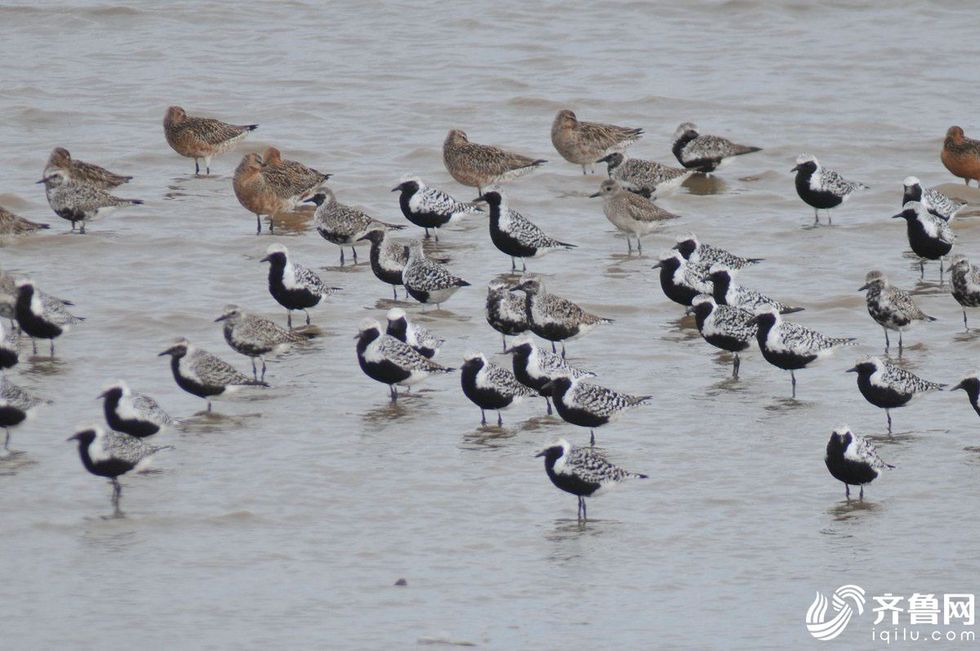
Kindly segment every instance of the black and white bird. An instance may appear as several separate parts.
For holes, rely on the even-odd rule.
[[[885,334],[887,351],[890,345],[888,330],[899,331],[899,352],[903,349],[902,332],[908,329],[916,321],[933,321],[937,319],[926,314],[916,305],[909,292],[891,286],[886,275],[879,270],[872,270],[866,275],[865,284],[857,291],[866,291],[866,301],[869,314],[878,324],[882,326]]]
[[[557,352],[555,342],[562,341],[562,356],[565,357],[565,342],[583,336],[599,325],[613,323],[612,319],[597,316],[586,311],[568,299],[547,292],[542,283],[536,279],[529,279],[510,289],[511,292],[523,291],[525,295],[525,311],[531,332],[552,343],[552,352]]]
[[[388,230],[382,227],[377,227],[370,230],[358,240],[371,242],[370,257],[370,262],[373,273],[381,281],[392,286],[393,299],[397,301],[397,287],[402,285],[402,274],[407,263],[409,254],[408,247],[405,243],[388,236]]]
[[[847,200],[857,190],[870,189],[865,184],[846,180],[835,170],[822,167],[816,158],[807,154],[801,154],[796,161],[796,165],[791,171],[796,172],[795,185],[798,194],[803,201],[815,209],[815,224],[819,223],[819,210],[829,210],[838,206]],[[828,224],[833,223],[829,212],[827,212]]]
[[[0,271],[0,317],[10,319],[12,327],[16,326],[16,319],[15,308],[18,292],[16,285],[17,277],[12,274]],[[48,294],[36,286],[34,292],[41,298],[43,308],[48,311],[55,312],[67,311],[69,307],[73,307],[75,303]]]
[[[460,202],[445,192],[428,186],[418,177],[411,176],[403,179],[391,192],[400,192],[399,204],[404,217],[412,223],[425,229],[425,239],[430,238],[429,230],[432,229],[436,241],[438,241],[438,228],[452,224],[469,215],[480,215],[482,211],[480,207],[472,203]]]
[[[279,243],[273,243],[267,248],[265,257],[261,258],[260,262],[266,262],[270,264],[268,279],[269,292],[277,302],[287,310],[287,325],[291,329],[291,310],[303,310],[306,315],[306,325],[311,324],[308,309],[319,304],[324,297],[330,295],[339,288],[326,287],[320,277],[312,271],[290,260],[287,248]]]
[[[556,377],[544,386],[542,390],[550,393],[559,416],[568,423],[590,429],[590,441],[593,446],[595,442],[594,430],[616,419],[626,410],[650,403],[653,396],[639,396],[622,393],[566,375]]]
[[[17,336],[13,329],[5,328],[0,322],[0,373],[16,365],[19,360],[19,352]]]
[[[818,359],[828,356],[836,348],[842,346],[856,345],[854,338],[839,338],[829,337],[799,324],[783,321],[779,312],[770,307],[754,316],[753,322],[757,325],[757,341],[764,358],[771,364],[781,369],[791,371],[792,397],[796,397],[796,387],[795,370],[803,369]]]
[[[889,434],[892,434],[892,421],[889,410],[906,406],[916,396],[928,392],[942,390],[946,385],[925,380],[914,374],[877,357],[862,358],[854,367],[847,370],[857,374],[857,384],[861,393],[869,403],[885,410]]]
[[[86,222],[95,220],[121,207],[143,204],[143,200],[118,198],[95,186],[71,178],[65,170],[56,169],[36,183],[45,185],[47,200],[53,211],[60,217],[71,222],[73,232],[76,227],[76,223],[80,222],[80,233],[84,235]]]
[[[600,159],[595,162],[607,164],[608,178],[615,180],[626,189],[643,195],[651,199],[663,197],[677,190],[687,178],[694,174],[694,170],[672,167],[653,161],[625,157],[623,153],[615,152]]]
[[[894,466],[886,463],[882,460],[871,442],[853,433],[846,424],[836,428],[832,433],[826,449],[825,463],[831,475],[845,484],[845,496],[849,501],[849,485],[860,485],[860,499],[863,499],[863,486],[876,479],[882,470],[894,468]]]
[[[108,431],[97,425],[83,429],[72,436],[67,441],[77,441],[80,458],[86,470],[94,475],[107,478],[111,481],[113,491],[111,500],[117,516],[121,515],[120,504],[122,489],[118,479],[122,475],[145,466],[153,455],[172,446],[152,446],[135,437],[123,433]]]
[[[734,272],[727,268],[715,266],[711,268],[709,275],[712,285],[712,296],[718,305],[729,305],[741,308],[752,313],[756,313],[763,309],[772,308],[782,314],[789,314],[802,311],[806,308],[795,306],[790,306],[764,295],[759,292],[741,286],[734,282]]]
[[[947,222],[951,221],[961,209],[965,207],[967,203],[952,198],[943,193],[931,188],[923,188],[919,179],[913,176],[909,176],[904,180],[902,206],[911,201],[918,201],[931,213]]]
[[[485,202],[489,207],[489,227],[491,240],[498,250],[511,257],[512,263],[512,270],[516,270],[516,258],[522,259],[522,270],[526,272],[526,259],[540,257],[556,250],[569,250],[577,246],[562,242],[549,236],[541,229],[518,212],[510,208],[507,201],[499,191],[489,191],[479,196],[475,201]]]
[[[446,267],[426,257],[421,240],[414,240],[409,243],[409,252],[408,259],[402,274],[402,281],[409,295],[424,304],[436,304],[437,308],[451,297],[456,291],[462,287],[470,286],[470,283],[454,275]]]
[[[212,412],[211,398],[231,394],[245,386],[269,386],[266,382],[249,378],[229,364],[216,356],[189,343],[187,339],[182,338],[175,341],[173,345],[158,355],[171,357],[171,368],[176,382],[180,388],[207,401],[207,412]]]
[[[424,380],[433,374],[444,374],[455,370],[436,363],[423,356],[406,343],[384,333],[379,322],[370,319],[362,322],[358,333],[355,337],[357,357],[362,371],[370,378],[388,385],[392,402],[396,402],[398,395],[396,386],[410,387]]]
[[[578,500],[577,519],[584,522],[587,518],[586,497],[595,497],[627,479],[646,479],[647,475],[627,471],[610,463],[601,452],[593,447],[573,447],[565,439],[561,439],[535,455],[544,458],[545,469],[550,480],[557,488],[577,496]]]
[[[707,277],[709,268],[701,263],[686,261],[678,250],[670,250],[661,254],[659,262],[651,268],[659,269],[659,278],[661,287],[665,295],[672,301],[685,306],[690,306],[695,297],[702,294],[712,294],[713,288],[711,280]]]
[[[980,373],[974,373],[965,377],[958,383],[951,388],[950,391],[959,390],[965,390],[971,405],[977,414],[980,415]]]
[[[740,353],[748,349],[757,337],[757,328],[753,321],[755,315],[740,308],[727,305],[717,305],[711,296],[702,294],[693,299],[691,308],[694,314],[699,332],[705,341],[715,347],[733,353],[733,378],[739,379]]]
[[[465,356],[461,371],[461,385],[464,395],[481,409],[481,424],[486,425],[485,409],[496,410],[498,427],[503,425],[501,412],[529,397],[538,396],[537,392],[520,383],[510,371],[489,362],[482,353],[473,353]]]
[[[4,451],[9,450],[10,436],[10,429],[19,425],[32,417],[39,406],[46,401],[33,395],[24,389],[14,384],[4,377],[0,379],[0,425],[5,431]]]
[[[707,174],[715,171],[727,165],[734,157],[755,152],[762,150],[758,147],[740,145],[722,137],[710,135],[701,135],[696,125],[688,121],[679,125],[675,131],[673,138],[672,151],[679,162],[686,168]]]
[[[747,266],[764,261],[764,258],[747,258],[736,255],[726,250],[699,241],[695,234],[690,233],[679,238],[673,248],[680,252],[683,258],[691,262],[698,263],[710,267],[716,265],[736,271],[740,270]]]
[[[951,276],[951,292],[954,298],[960,305],[963,310],[963,318],[965,330],[969,331],[966,311],[966,307],[980,307],[980,268],[973,266],[965,256],[957,255],[952,258],[949,272]]]
[[[942,278],[943,268],[942,258],[951,252],[955,241],[955,235],[948,222],[928,211],[922,203],[917,201],[912,201],[905,204],[902,211],[892,217],[904,219],[907,225],[907,233],[909,244],[912,250],[920,259],[920,277],[924,277],[924,260],[941,260],[940,273]]]
[[[174,424],[173,420],[151,396],[133,392],[124,381],[119,381],[109,387],[97,397],[102,400],[105,417],[110,429],[139,438],[151,436]]]
[[[283,329],[272,321],[246,312],[234,304],[224,307],[223,313],[214,320],[223,324],[223,334],[226,341],[233,350],[250,358],[253,371],[253,379],[264,379],[266,368],[265,356],[285,351],[292,345],[304,341],[309,338],[294,331]],[[256,358],[262,362],[261,378],[257,375]]]
[[[558,377],[565,376],[575,379],[587,377],[595,377],[595,373],[581,370],[568,364],[562,356],[535,345],[528,334],[517,335],[505,352],[512,355],[512,366],[514,375],[519,382],[535,391],[546,400],[548,416],[552,414],[550,386],[547,391],[543,388]]]
[[[340,264],[344,265],[344,246],[350,246],[355,264],[358,260],[355,246],[368,231],[379,226],[392,230],[405,229],[404,225],[391,224],[377,220],[358,209],[348,205],[339,203],[331,189],[325,187],[322,192],[318,192],[306,201],[317,205],[313,222],[318,233],[326,240],[340,247]]]
[[[506,336],[516,336],[527,331],[530,326],[528,322],[526,299],[525,294],[518,292],[511,292],[512,285],[497,280],[489,282],[486,303],[486,319],[488,324],[502,336],[503,348],[507,349]]]
[[[55,302],[48,303],[44,302],[39,295],[32,281],[25,279],[20,279],[16,281],[17,295],[14,311],[18,325],[23,332],[32,338],[33,353],[37,353],[36,339],[48,339],[50,343],[50,356],[54,356],[54,339],[69,331],[71,327],[85,319],[72,314]]]
[[[407,344],[428,359],[433,359],[438,353],[446,339],[434,335],[424,327],[408,320],[405,311],[400,308],[392,308],[386,313],[387,325],[386,334]]]

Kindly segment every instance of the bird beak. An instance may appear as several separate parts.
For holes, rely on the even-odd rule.
[[[316,203],[316,201],[315,197],[311,197],[308,199],[303,200],[304,203]]]
[[[98,395],[99,396],[95,399],[98,400],[105,398],[108,393],[108,390]]]
[[[869,284],[864,284],[866,285],[861,286],[857,291],[861,292],[866,290],[869,288]]]
[[[473,202],[483,202],[488,203],[487,199],[485,194],[481,195],[476,198],[471,201]]]
[[[687,306],[684,311],[685,316],[689,316],[689,315],[693,314],[694,310],[693,306]]]
[[[507,291],[510,292],[523,291],[521,284],[517,286],[512,287]]]
[[[661,261],[651,267],[652,269],[656,269],[661,267],[663,266],[663,262]]]
[[[47,182],[52,178],[54,178],[52,176],[48,176],[36,181],[36,184],[43,184]]]
[[[799,165],[797,165],[789,171],[794,172],[795,172],[799,170]]]
[[[391,192],[396,192],[401,190],[401,185],[400,185],[391,189]]]
[[[220,322],[226,320],[227,320],[228,316],[226,315],[222,315],[220,316],[213,321],[216,322]]]
[[[369,238],[369,234],[365,234],[364,236],[357,238],[357,241],[361,241],[368,240]]]
[[[158,356],[163,356],[170,355],[172,354],[174,349],[171,347],[159,353]]]
[[[80,435],[76,434],[66,439],[66,442],[70,442],[74,440],[78,440]]]
[[[537,458],[542,457],[546,455],[546,450],[543,450],[535,454],[535,458]]]
[[[596,161],[596,164],[601,163],[609,163],[611,155],[607,155],[607,156],[601,158]]]
[[[512,347],[508,347],[510,348],[506,348],[504,351],[505,354],[511,354],[515,352],[515,349]]]
[[[853,372],[857,373],[858,372],[858,368],[856,366],[846,370],[845,372],[849,372],[847,373]]]
[[[957,384],[949,389],[949,391],[960,390],[965,390],[965,388],[962,381]]]
[[[265,256],[259,260],[260,263],[267,262],[270,260],[269,256]]]
[[[601,192],[597,192],[590,195],[589,194],[589,198],[596,198],[601,196]]]
[[[893,215],[892,218],[904,218],[904,213],[898,213],[900,214]]]

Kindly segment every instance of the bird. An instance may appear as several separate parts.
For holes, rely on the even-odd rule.
[[[37,407],[46,401],[33,395],[24,389],[14,384],[5,377],[0,379],[0,427],[4,428],[6,434],[4,446],[5,451],[9,450],[10,436],[10,429],[19,425],[32,417]]]
[[[597,163],[606,163],[608,178],[616,181],[627,190],[653,198],[661,197],[678,189],[696,171],[683,168],[676,168],[653,161],[625,157],[623,153],[614,152],[598,159]]]
[[[536,346],[528,335],[522,334],[516,337],[505,351],[512,356],[512,367],[514,375],[519,382],[535,391],[546,400],[548,415],[552,415],[551,390],[545,391],[544,387],[559,376],[567,376],[576,379],[587,377],[595,377],[595,373],[581,370],[568,364],[566,360],[560,355]]]
[[[288,188],[274,185],[269,178],[261,157],[258,153],[246,153],[236,168],[232,180],[233,189],[236,197],[241,205],[256,216],[257,235],[261,233],[261,215],[268,216],[270,233],[274,233],[274,218],[277,214],[291,210],[295,204]]]
[[[829,337],[797,323],[783,321],[779,312],[774,307],[768,307],[757,313],[751,322],[757,326],[757,341],[765,360],[778,368],[791,371],[792,397],[796,398],[796,387],[795,370],[803,369],[816,360],[830,354],[836,347],[856,345],[854,338],[839,338]]]
[[[159,405],[152,397],[139,393],[134,393],[124,381],[118,381],[104,390],[98,397],[103,400],[104,415],[110,429],[138,438],[143,438],[157,434],[163,429],[173,425],[174,421]]]
[[[980,307],[980,268],[972,265],[966,257],[959,255],[952,257],[949,272],[951,276],[951,294],[960,305],[963,311],[964,328],[969,332],[966,309],[968,307]]]
[[[266,382],[249,378],[229,364],[216,356],[191,344],[186,338],[179,338],[168,348],[157,356],[171,356],[171,368],[176,382],[181,389],[207,401],[207,413],[212,411],[211,397],[229,395],[244,386],[270,386]]]
[[[846,370],[857,374],[857,384],[861,393],[869,403],[885,410],[889,436],[892,432],[892,421],[889,410],[906,406],[916,395],[936,390],[942,390],[946,385],[925,380],[902,368],[876,357],[866,357],[859,360],[854,367]]]
[[[980,402],[977,401],[980,399],[980,373],[974,373],[965,377],[958,383],[949,389],[950,391],[959,390],[963,390],[966,392],[971,405],[977,414],[980,415]]]
[[[0,373],[9,368],[11,368],[19,362],[19,354],[17,336],[12,328],[5,329],[0,322]]]
[[[602,197],[603,203],[603,210],[606,217],[618,230],[626,235],[629,253],[632,253],[631,237],[636,237],[638,252],[642,253],[641,237],[648,234],[663,222],[680,217],[662,208],[643,196],[626,190],[616,180],[606,179],[601,183],[599,191],[590,195],[590,198]]]
[[[705,341],[715,347],[733,353],[733,379],[739,379],[740,353],[748,349],[757,336],[757,327],[753,324],[754,314],[737,307],[726,305],[717,305],[710,295],[701,294],[693,298],[691,308],[694,314],[699,332]]]
[[[577,247],[575,245],[559,241],[547,235],[544,231],[518,212],[510,208],[506,199],[499,191],[488,191],[474,200],[487,203],[489,207],[489,227],[491,240],[498,250],[511,257],[512,271],[516,270],[516,258],[522,258],[522,270],[526,271],[526,259],[540,257],[555,250],[569,250]]]
[[[480,207],[472,203],[460,202],[447,193],[428,186],[419,177],[409,176],[402,179],[398,185],[392,188],[391,192],[400,192],[399,205],[403,215],[411,223],[424,229],[426,240],[431,236],[428,230],[432,229],[436,241],[438,241],[438,231],[441,227],[452,224],[469,215],[477,215],[483,212]]]
[[[971,180],[976,179],[980,186],[980,141],[965,137],[963,129],[958,126],[951,126],[947,131],[941,154],[941,160],[944,165],[953,175],[964,179],[965,184],[969,186]]]
[[[57,147],[52,150],[44,170],[44,177],[56,169],[65,171],[68,177],[76,181],[104,190],[109,190],[129,182],[133,177],[116,174],[100,166],[82,161],[73,159],[67,149],[61,147]]]
[[[435,336],[425,328],[413,322],[409,322],[405,311],[400,308],[391,308],[386,315],[387,323],[386,334],[407,344],[427,359],[433,359],[445,342],[443,338]]]
[[[834,429],[827,445],[825,463],[831,475],[845,484],[845,496],[849,502],[849,485],[860,485],[860,499],[863,500],[863,486],[877,478],[881,470],[894,468],[894,466],[886,463],[882,460],[871,442],[853,433],[847,425],[842,425]]]
[[[527,397],[537,396],[538,392],[527,387],[516,379],[512,372],[489,362],[482,353],[466,354],[463,364],[460,368],[462,389],[465,396],[481,409],[481,424],[486,425],[485,409],[497,410],[498,427],[504,425],[500,412],[520,402]]]
[[[940,275],[942,279],[943,267],[942,258],[951,252],[955,241],[955,234],[947,221],[930,213],[921,202],[912,201],[905,204],[901,212],[892,216],[896,219],[900,218],[906,220],[908,241],[912,250],[920,259],[920,277],[924,277],[924,263],[925,259],[934,260],[941,260]]]
[[[643,129],[625,127],[595,122],[579,121],[573,111],[566,109],[557,112],[551,128],[551,140],[555,148],[564,159],[574,164],[581,165],[583,174],[587,174],[586,165],[593,165],[597,160],[614,152],[621,153],[643,136]]]
[[[73,232],[77,222],[81,222],[80,233],[84,235],[86,222],[100,218],[121,207],[144,204],[143,200],[135,199],[125,199],[114,196],[96,187],[71,179],[64,170],[56,169],[36,182],[44,185],[48,203],[52,210],[60,217],[71,222]]]
[[[733,271],[724,267],[714,266],[710,269],[709,277],[713,288],[712,296],[718,305],[732,305],[753,313],[771,306],[781,314],[789,314],[802,311],[806,308],[795,306],[790,306],[750,289],[741,286],[735,283]]]
[[[919,201],[930,212],[948,222],[952,220],[961,209],[965,207],[968,203],[954,199],[943,193],[931,188],[924,189],[916,176],[908,176],[903,183],[903,197],[901,205],[903,206],[910,201]]]
[[[199,159],[203,159],[207,175],[210,175],[210,165],[211,159],[231,149],[250,132],[258,128],[259,124],[235,125],[222,122],[215,119],[188,116],[184,109],[178,106],[172,106],[167,109],[163,122],[165,138],[172,149],[182,156],[195,159],[195,175],[200,175]]]
[[[262,154],[262,161],[265,175],[269,183],[281,193],[289,198],[294,208],[320,190],[332,175],[323,173],[296,160],[283,159],[278,148],[269,146]]]
[[[407,245],[388,236],[388,230],[379,224],[366,232],[358,241],[369,241],[371,245],[369,257],[372,271],[379,280],[392,286],[394,300],[398,300],[397,287],[402,285],[402,274],[407,263],[409,253]]]
[[[796,172],[795,185],[798,194],[803,201],[814,208],[815,219],[814,224],[819,224],[819,210],[823,209],[828,211],[846,201],[857,190],[870,189],[863,183],[846,180],[835,170],[822,167],[814,156],[804,153],[798,156],[795,167],[791,171]],[[832,224],[832,217],[827,212],[828,224]]]
[[[675,131],[673,138],[672,151],[679,162],[686,168],[707,174],[715,171],[728,164],[733,157],[760,151],[761,148],[737,144],[718,136],[700,134],[696,125],[688,121],[679,125]]]
[[[402,274],[402,281],[408,294],[421,303],[426,304],[436,304],[437,308],[451,297],[459,288],[469,286],[470,283],[454,275],[444,266],[426,257],[421,240],[413,240],[408,244],[409,252],[408,259]]]
[[[339,246],[341,255],[339,263],[344,264],[344,246],[350,246],[355,264],[357,261],[357,253],[354,246],[366,233],[379,226],[392,230],[403,230],[405,226],[386,223],[375,219],[358,209],[338,202],[332,189],[324,188],[306,201],[317,205],[314,217],[314,225],[318,233],[326,240]]]
[[[668,299],[685,306],[690,306],[693,298],[701,294],[711,294],[713,290],[711,279],[707,278],[708,267],[696,262],[690,262],[682,257],[679,251],[669,250],[661,254],[660,259],[652,268],[659,269],[659,278],[662,290]]]
[[[649,395],[639,396],[622,393],[566,375],[559,375],[542,387],[543,391],[550,392],[555,408],[562,419],[570,424],[589,428],[591,445],[595,444],[594,430],[615,420],[623,411],[650,403],[653,397]]]
[[[37,353],[36,339],[48,339],[50,343],[50,357],[54,356],[54,339],[68,331],[71,326],[81,322],[85,318],[75,316],[54,301],[50,302],[43,301],[36,290],[32,281],[25,278],[16,280],[17,296],[14,311],[18,325],[22,331],[32,338],[33,354]]]
[[[409,387],[422,381],[433,374],[443,374],[455,371],[455,369],[443,366],[426,358],[406,343],[382,332],[381,326],[376,320],[366,319],[361,324],[356,339],[356,350],[359,364],[363,372],[372,379],[388,385],[392,403],[397,402],[398,395],[397,386]]]
[[[17,327],[15,309],[18,292],[16,285],[18,278],[14,275],[0,271],[0,317],[11,319],[11,327]],[[40,298],[44,309],[50,311],[66,311],[68,307],[74,306],[73,302],[52,296],[35,287],[35,292]]]
[[[587,521],[586,497],[595,497],[627,479],[647,479],[647,475],[627,471],[610,463],[601,452],[593,447],[573,447],[564,438],[559,440],[534,456],[544,458],[545,469],[550,480],[557,488],[577,496],[578,500],[577,519],[581,522]]]
[[[562,357],[565,357],[565,342],[583,336],[599,325],[612,323],[613,320],[589,313],[573,302],[557,295],[549,293],[540,280],[531,278],[508,290],[512,292],[521,291],[525,293],[525,312],[531,332],[552,343],[552,352],[557,352],[555,342],[562,341]]]
[[[486,304],[486,319],[488,324],[502,336],[503,348],[507,349],[506,336],[515,336],[525,332],[529,329],[525,295],[511,292],[512,284],[495,280],[489,283]]]
[[[764,261],[764,258],[747,258],[736,255],[726,250],[699,241],[696,235],[691,233],[679,237],[673,248],[680,252],[684,259],[705,265],[709,268],[714,265],[718,265],[734,271],[740,270],[750,265]]]
[[[878,324],[882,326],[885,334],[887,351],[890,345],[888,330],[894,330],[899,332],[899,352],[903,347],[902,332],[907,329],[916,321],[935,321],[936,318],[925,314],[915,303],[909,292],[891,286],[886,275],[877,269],[867,272],[864,285],[860,287],[858,291],[866,291],[866,301],[869,314]]]
[[[465,186],[476,187],[479,195],[483,193],[483,188],[502,183],[529,174],[547,161],[543,159],[534,159],[518,154],[506,151],[498,147],[469,142],[466,132],[453,128],[448,133],[443,146],[443,159],[446,169],[457,182]]]
[[[214,321],[223,323],[223,334],[226,341],[233,350],[250,358],[252,363],[253,379],[264,380],[266,369],[265,355],[276,354],[285,350],[292,345],[304,341],[308,338],[292,330],[283,329],[272,321],[246,312],[236,305],[227,305],[220,316]],[[262,364],[261,379],[257,372],[255,359],[260,358]]]
[[[287,309],[287,325],[291,330],[291,310],[303,310],[306,315],[306,325],[311,324],[308,309],[319,304],[323,298],[340,288],[326,287],[318,275],[312,271],[291,261],[286,247],[279,243],[273,243],[266,249],[266,255],[259,261],[270,263],[268,285],[270,293],[280,305]]]
[[[8,210],[0,206],[0,235],[20,235],[34,232],[41,230],[50,228],[49,224],[35,222],[19,216]]]
[[[120,504],[122,488],[117,478],[146,464],[154,454],[174,446],[157,446],[149,445],[140,439],[123,433],[108,431],[97,424],[83,429],[67,439],[68,442],[77,441],[80,458],[85,469],[93,475],[108,478],[111,482],[113,489],[111,501],[117,517],[121,516]]]

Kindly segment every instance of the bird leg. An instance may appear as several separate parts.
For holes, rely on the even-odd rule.
[[[505,335],[501,334],[502,338],[503,348],[503,352],[505,352],[506,354],[507,346],[506,339]]]
[[[845,496],[848,501],[849,501],[849,485],[845,483]]]
[[[967,320],[967,316],[965,308],[963,310],[963,317],[964,325],[966,332],[970,332],[969,331]]]
[[[638,236],[637,234],[637,248],[638,254],[642,254],[642,245],[639,234]]]
[[[85,234],[85,222],[83,221],[82,220],[79,232],[81,234]]]
[[[552,341],[552,351],[553,353],[557,353],[557,350],[556,345],[554,341]],[[35,349],[35,354],[36,352],[36,347]]]
[[[254,380],[258,380],[258,376],[254,357],[251,358],[253,373],[253,378]]]
[[[739,376],[740,361],[740,357],[738,353],[734,353],[733,374],[733,378],[737,380]]]
[[[814,225],[818,225],[820,223],[819,220],[819,213],[818,209],[814,208],[815,218]]]
[[[342,246],[340,248],[340,265],[343,266],[345,261],[344,250]]]
[[[886,413],[887,422],[888,428],[888,434],[891,435],[892,433],[892,420],[891,418],[889,409],[885,409]]]
[[[394,285],[392,285],[393,295],[393,300],[396,301],[397,301],[397,293],[396,286]]]
[[[791,370],[792,395],[792,398],[795,399],[796,397],[796,383],[795,374],[793,370]]]
[[[211,413],[212,409],[212,404],[210,399],[207,399],[207,407],[206,409],[207,413]]]
[[[197,158],[194,159],[195,165],[195,175],[197,176],[201,175],[199,173],[199,163]]]
[[[32,336],[31,338],[33,349],[33,354],[37,355],[37,348],[36,341]],[[965,310],[964,312],[964,321],[965,319]]]
[[[546,397],[547,413],[549,416],[553,414],[553,412],[550,398]]]
[[[353,246],[351,246],[352,253],[355,265],[357,262],[357,255],[356,248]]]
[[[859,501],[863,501],[863,485],[860,486]]]
[[[485,426],[486,424],[485,411],[481,407],[481,425]]]
[[[942,286],[944,283],[944,259],[940,257],[940,285]]]
[[[9,450],[10,433],[9,428],[5,428],[6,435],[5,438],[4,448],[5,450]]]
[[[111,502],[114,507],[114,516],[119,518],[122,514],[120,508],[121,494],[122,490],[117,478],[112,478],[111,480],[113,488]]]
[[[264,383],[264,379],[266,371],[266,363],[264,359],[264,357],[261,358],[262,362],[262,366],[261,381],[263,381]]]
[[[562,351],[561,356],[562,354],[562,359],[565,359],[566,355],[566,351],[564,342],[562,342]]]
[[[502,416],[499,410],[497,411],[498,421],[498,427],[501,427],[503,423],[502,418]]]
[[[594,429],[590,429],[590,447],[594,447],[595,443]]]
[[[258,236],[261,232],[261,221],[260,214],[256,213],[257,230],[256,233]]]
[[[292,311],[287,308],[287,325],[289,329],[292,329],[291,320],[291,312]]]
[[[390,385],[391,401],[393,404],[398,402],[397,401],[398,395],[397,388],[395,385]]]
[[[522,272],[526,273],[527,272],[526,263],[526,258],[522,258]]]
[[[512,265],[512,271],[516,271],[516,262],[514,257],[512,256],[511,255]]]
[[[306,325],[310,325],[311,322],[309,313],[308,312],[304,307],[304,312],[306,316]]]
[[[903,348],[903,340],[902,333],[903,332],[899,331],[899,357],[901,357],[901,355]]]
[[[920,279],[924,279],[924,259],[920,258]]]
[[[885,350],[886,354],[889,349],[890,345],[889,337],[887,328],[883,328],[885,334],[886,342],[886,346]]]
[[[582,166],[582,171],[583,175],[587,175],[586,166],[584,163]]]
[[[438,243],[439,242],[438,233],[438,228],[434,228],[433,231],[433,235],[436,243],[437,242]]]
[[[632,246],[631,239],[629,235],[627,235],[628,254],[632,254]]]
[[[53,359],[55,351],[54,339],[52,339],[54,338],[50,339],[49,357]]]

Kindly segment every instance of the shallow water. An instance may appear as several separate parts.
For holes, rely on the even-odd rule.
[[[0,463],[2,489],[0,598],[6,648],[119,648],[228,647],[404,648],[417,644],[471,643],[491,648],[794,648],[813,643],[802,623],[814,593],[854,582],[872,593],[976,592],[980,530],[970,506],[980,487],[976,417],[962,393],[931,395],[894,414],[896,436],[883,438],[885,415],[864,401],[846,370],[859,354],[882,352],[882,336],[856,290],[871,267],[922,294],[920,303],[938,321],[907,333],[904,364],[932,380],[952,382],[976,366],[980,339],[963,333],[960,312],[930,263],[922,283],[895,214],[906,174],[962,190],[939,163],[940,140],[950,123],[974,132],[971,84],[976,78],[975,10],[960,3],[775,7],[745,0],[726,3],[461,4],[435,2],[321,7],[302,4],[18,4],[2,7],[4,76],[0,204],[53,226],[49,234],[10,243],[0,251],[3,268],[28,272],[48,291],[74,300],[87,322],[58,341],[58,358],[23,361],[10,377],[55,402],[13,433],[15,456]],[[309,230],[308,216],[291,219],[282,237],[254,236],[254,218],[235,201],[229,178],[241,153],[275,143],[285,154],[333,174],[338,197],[388,221],[404,222],[389,188],[411,171],[465,199],[476,195],[452,182],[441,163],[441,142],[450,128],[551,161],[542,171],[507,187],[513,206],[577,250],[530,262],[554,290],[617,322],[568,345],[573,362],[597,372],[602,384],[656,398],[597,434],[616,462],[652,477],[590,502],[588,526],[575,523],[575,499],[552,488],[533,453],[560,436],[584,444],[589,434],[545,416],[540,400],[506,412],[504,428],[484,427],[453,376],[432,380],[397,405],[357,368],[351,339],[361,318],[382,316],[391,295],[364,263],[338,270],[338,249]],[[797,320],[828,334],[859,337],[861,345],[799,374],[799,400],[789,400],[789,378],[753,353],[744,356],[739,383],[729,381],[730,360],[702,342],[680,308],[664,298],[651,267],[657,253],[688,229],[706,240],[767,261],[741,275],[743,283],[807,308]],[[559,159],[548,138],[553,113],[566,106],[589,118],[646,128],[632,154],[672,163],[670,136],[682,120],[764,149],[662,201],[684,219],[645,241],[645,257],[631,257],[590,194],[601,180]],[[217,403],[214,416],[200,415],[203,402],[177,389],[159,351],[180,335],[246,369],[249,362],[228,349],[214,320],[229,302],[285,322],[265,286],[264,249],[274,239],[342,291],[312,313],[324,336],[270,364],[271,388]],[[158,473],[124,478],[124,519],[109,519],[109,486],[85,473],[67,438],[77,425],[100,420],[99,387],[118,377],[154,397],[185,425],[161,440],[177,447],[154,460]],[[483,321],[484,286],[510,267],[477,218],[444,233],[436,251],[474,287],[462,290],[437,313],[409,312],[449,341],[438,359],[456,365],[467,351],[499,352],[500,338]],[[48,208],[37,180],[52,146],[137,177],[117,194],[145,199],[145,207],[118,212],[76,237]],[[193,178],[192,163],[167,148],[160,124],[170,104],[260,128],[236,152],[215,160],[211,178]],[[848,503],[821,461],[831,428],[843,421],[877,440],[881,454],[898,468],[869,486],[865,503]],[[801,150],[873,188],[834,211],[834,227],[810,228],[813,213],[796,198],[789,170]],[[980,218],[957,221],[960,252],[978,256]],[[856,646],[871,633],[868,612],[839,639]]]

